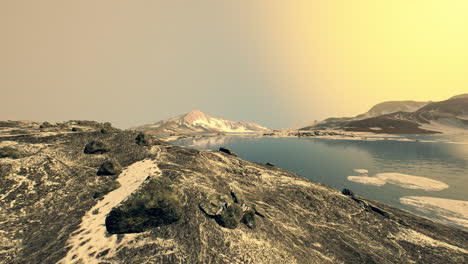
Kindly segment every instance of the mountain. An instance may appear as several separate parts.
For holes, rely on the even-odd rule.
[[[353,131],[396,134],[422,134],[445,133],[466,133],[468,129],[468,95],[464,95],[456,96],[444,101],[428,103],[415,111],[409,112],[402,111],[375,116],[368,118],[342,121],[332,124],[334,129],[342,129],[348,131]],[[305,129],[317,128],[315,127],[306,127]],[[326,124],[330,128],[332,125]]]
[[[0,263],[265,263],[465,263],[468,252],[467,232],[446,226],[395,208],[317,183],[277,167],[246,161],[219,151],[202,151],[180,147],[163,142],[156,138],[133,131],[120,131],[107,126],[110,132],[102,131],[103,124],[80,122],[42,126],[8,122],[4,130],[0,125],[0,197],[1,204],[0,211]],[[23,132],[20,136],[11,133],[11,126]],[[71,126],[79,125],[82,131],[71,131]]]
[[[212,133],[223,132],[228,133],[239,132],[241,133],[246,132],[258,132],[269,131],[269,129],[255,123],[247,122],[241,122],[212,117],[198,110],[194,110],[186,114],[158,122],[154,124],[145,125],[133,128],[140,131],[147,131],[153,133]]]
[[[389,101],[381,103],[374,106],[367,112],[353,117],[333,118],[329,118],[322,121],[305,127],[299,130],[319,129],[340,128],[348,122],[352,121],[361,120],[387,114],[398,112],[410,112],[415,111],[431,102],[405,101]]]

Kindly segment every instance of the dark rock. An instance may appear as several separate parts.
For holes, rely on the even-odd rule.
[[[113,130],[111,128],[107,127],[102,127],[100,130],[101,133],[104,134],[109,134],[113,133]]]
[[[242,221],[245,225],[251,229],[255,229],[256,228],[255,213],[251,211],[245,213],[242,219]]]
[[[232,192],[230,192],[233,199],[235,203],[237,203],[241,205],[245,203],[245,199],[243,197],[239,192],[232,190],[230,191]]]
[[[265,216],[266,218],[266,213],[260,208],[254,204],[253,206],[252,204],[252,208],[255,214],[259,216],[264,218]]]
[[[102,154],[108,152],[110,149],[108,145],[104,142],[99,140],[94,140],[96,141],[92,141],[85,146],[84,153],[87,154]]]
[[[19,151],[13,148],[9,147],[4,147],[0,148],[0,158],[8,158],[17,159],[21,157],[21,155]]]
[[[172,184],[167,178],[160,178],[158,179],[152,179],[143,186],[137,193],[133,193],[130,197],[120,205],[112,209],[105,221],[107,231],[112,234],[137,233],[142,232],[151,228],[163,225],[167,225],[178,221],[182,215],[182,206],[178,196],[172,188]]]
[[[43,122],[40,126],[41,130],[43,128],[49,128],[54,127],[54,125],[48,122]]]
[[[347,196],[354,197],[354,193],[350,190],[346,188],[342,190],[342,194],[343,194]]]
[[[143,133],[139,133],[135,139],[136,140],[136,144],[143,146],[147,146],[151,144],[150,143],[148,139],[147,139],[145,134]]]
[[[122,168],[118,161],[111,159],[110,159],[101,164],[98,170],[97,175],[116,175],[121,173],[122,169]]]
[[[269,162],[265,164],[268,166],[274,167],[275,165]]]
[[[225,153],[229,155],[236,156],[237,158],[237,154],[232,151],[229,149],[224,147],[220,147],[219,150],[221,152]]]
[[[83,129],[75,127],[74,126],[71,130],[71,131],[76,132],[82,132],[83,130]]]
[[[238,204],[231,204],[224,209],[219,216],[216,217],[218,224],[226,228],[233,229],[237,228],[238,225],[243,215],[243,211],[240,205]]]

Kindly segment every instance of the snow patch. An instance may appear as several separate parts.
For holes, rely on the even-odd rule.
[[[81,260],[82,263],[98,263],[97,255],[102,252],[109,252],[102,258],[112,257],[115,253],[119,245],[124,245],[140,234],[126,234],[124,238],[118,242],[116,235],[108,235],[105,225],[105,218],[112,209],[123,201],[141,185],[148,176],[152,176],[161,173],[153,160],[144,160],[133,164],[126,169],[119,175],[118,180],[121,185],[121,187],[109,193],[91,209],[86,214],[82,219],[80,227],[67,241],[67,246],[71,247],[66,256],[58,263],[70,263]]]

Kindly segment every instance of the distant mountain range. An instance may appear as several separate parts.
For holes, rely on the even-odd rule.
[[[134,128],[134,129],[154,133],[244,133],[269,131],[270,129],[255,123],[234,121],[230,120],[212,117],[198,110],[194,110],[189,113],[165,120],[163,120],[153,124],[148,124]]]
[[[405,134],[422,134],[439,133],[451,131],[460,131],[468,129],[468,94],[455,96],[445,101],[437,102],[394,101],[381,103],[371,108],[368,112],[355,117],[335,118],[330,118],[323,121],[300,129],[300,130],[323,129],[339,129],[349,131],[356,131],[380,133]]]

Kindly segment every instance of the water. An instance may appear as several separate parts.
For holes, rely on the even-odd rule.
[[[410,136],[420,142],[412,142],[388,140],[371,141],[339,140],[312,138],[278,138],[235,136],[211,137],[182,139],[170,143],[200,149],[218,150],[220,146],[227,147],[236,152],[240,158],[252,161],[264,163],[269,162],[317,182],[325,184],[340,190],[344,188],[350,189],[360,196],[375,200],[463,229],[468,230],[468,160],[468,145],[462,142],[468,142],[468,138],[464,137],[450,138],[424,137]],[[372,177],[379,173],[397,173],[423,177],[423,182],[431,179],[445,184],[449,187],[441,190],[411,189],[400,184],[387,183],[380,186],[366,184],[350,181],[347,176],[363,176],[353,170],[364,169],[368,170],[368,176]],[[443,198],[443,205],[425,204],[420,201],[416,204],[403,204],[400,198],[409,196]],[[412,181],[416,178],[401,176],[404,181]]]

